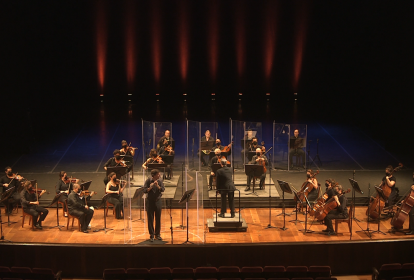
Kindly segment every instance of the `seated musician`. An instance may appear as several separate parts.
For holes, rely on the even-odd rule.
[[[72,189],[73,185],[73,183],[79,183],[79,179],[72,179],[68,177],[66,172],[62,170],[59,174],[59,181],[57,182],[56,189],[56,193],[58,194],[62,193],[62,194],[59,199],[59,201],[64,203],[67,200],[68,196]],[[67,217],[66,209],[63,216]]]
[[[413,235],[414,233],[414,207],[411,207],[411,209],[409,213],[409,231],[404,234],[408,235]],[[414,185],[411,186],[411,191],[414,191]],[[414,178],[414,172],[413,174],[413,180]]]
[[[202,166],[207,166],[207,163],[204,157],[207,156],[209,157],[210,153],[211,152],[206,150],[204,151],[198,151],[197,155],[198,155],[202,164]],[[201,139],[201,142],[215,141],[213,137],[211,137],[211,132],[208,130],[205,131],[205,137],[204,135]]]
[[[90,209],[87,205],[86,200],[85,198],[81,198],[80,195],[81,190],[79,184],[74,184],[73,187],[73,191],[69,194],[67,203],[68,203],[69,214],[78,218],[81,226],[81,231],[85,233],[88,233],[88,226],[94,214],[94,210]]]
[[[216,163],[220,163],[221,155],[221,150],[218,148],[216,148],[215,151],[215,155],[210,161],[209,165],[210,171],[209,186],[209,190],[213,190],[212,189],[213,178],[215,177],[215,173],[212,170],[213,165]]]
[[[116,219],[123,219],[123,196],[122,192],[124,188],[120,186],[121,182],[116,177],[116,176],[115,172],[111,172],[108,176],[109,181],[107,184],[106,189],[106,193],[109,193],[107,200],[110,203],[114,205],[115,209]]]
[[[266,166],[269,164],[268,160],[266,156],[262,154],[262,150],[261,148],[257,148],[256,151],[256,155],[253,156],[251,162],[250,160],[249,164],[262,164],[263,160],[264,161]],[[260,189],[264,189],[266,175],[265,171],[260,177]],[[249,191],[250,189],[251,179],[255,180],[256,179],[252,176],[247,176],[247,186],[245,190],[245,191]]]
[[[145,170],[148,170],[148,164],[164,164],[164,162],[160,156],[158,155],[156,150],[155,149],[151,149],[150,152],[149,157],[147,160],[142,166]],[[165,167],[165,172],[168,173],[170,173],[170,168],[171,168],[168,164],[166,168]]]
[[[336,209],[331,210],[326,216],[324,220],[324,224],[328,227],[324,230],[321,232],[325,232],[329,235],[334,235],[336,234],[333,228],[332,221],[334,219],[343,219],[348,218],[348,211],[346,206],[347,204],[347,200],[341,185],[337,185],[332,189],[334,193],[333,199],[334,198],[337,204],[337,205]]]
[[[247,157],[249,161],[252,159],[248,157],[248,152],[252,152],[256,151],[257,148],[262,148],[262,146],[258,144],[258,138],[255,136],[250,139],[249,140],[253,141],[247,145],[249,146],[247,148],[242,150],[242,158],[243,158]]]
[[[393,171],[393,167],[390,165],[386,167],[385,171],[385,175],[382,179],[383,185],[388,185],[391,189],[391,193],[388,198],[386,205],[387,206],[391,206],[395,204],[395,203],[398,198],[399,191],[397,187],[396,186],[396,178],[392,173]]]
[[[315,201],[319,196],[320,192],[319,185],[317,180],[316,177],[311,178],[312,176],[312,171],[313,170],[309,169],[307,171],[307,182],[309,182],[313,187],[312,191],[308,194],[308,199],[311,203],[311,201]]]
[[[24,183],[24,188],[20,194],[21,203],[23,208],[24,212],[29,214],[33,216],[32,224],[38,229],[42,229],[42,221],[44,221],[49,212],[46,208],[39,206],[38,198],[40,198],[47,190],[42,190],[38,196],[36,193],[36,191],[29,180]]]
[[[325,183],[326,189],[326,193],[328,194],[328,198],[327,199],[331,198],[334,194],[334,192],[333,187],[337,184],[332,178],[328,178]]]
[[[113,153],[114,157],[110,158],[104,165],[104,169],[107,170],[107,167],[112,167],[123,166],[127,167],[126,163],[123,160],[123,156],[122,158],[120,150],[116,149]],[[108,183],[108,178],[109,177],[105,176],[104,181],[105,187]]]
[[[157,146],[157,150],[159,150],[161,146],[170,145],[172,145],[173,151],[175,147],[174,147],[173,143],[174,139],[169,135],[171,134],[170,130],[166,130],[164,136],[159,139]]]
[[[0,178],[0,184],[3,188],[3,193],[4,193],[9,190],[10,190],[11,194],[9,195],[9,199],[5,202],[7,209],[7,214],[11,214],[14,207],[20,200],[20,196],[18,190],[20,188],[21,184],[21,180],[24,178],[19,175],[15,174],[14,174],[11,167],[6,167],[5,170],[5,175]]]
[[[293,156],[297,156],[301,157],[302,161],[302,165],[304,169],[305,167],[305,151],[301,148],[303,148],[303,138],[300,138],[299,135],[299,131],[300,130],[296,129],[294,131],[294,137],[293,135],[290,139],[292,143],[294,139],[294,145],[292,146],[290,146],[289,155],[289,159],[290,167],[293,168]]]
[[[122,140],[122,143],[121,141],[122,148],[120,149],[121,155],[125,155],[129,156],[134,157],[135,153],[135,149],[137,148],[131,147],[129,146],[126,140]]]

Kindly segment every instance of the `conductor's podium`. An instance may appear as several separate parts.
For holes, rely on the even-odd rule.
[[[231,215],[230,213],[226,213],[224,218],[220,217],[216,217],[217,213],[213,214],[213,218],[209,219],[207,219],[207,224],[210,232],[246,232],[247,230],[247,225],[246,221],[240,216],[239,218],[239,213],[235,213],[235,217],[231,219]]]

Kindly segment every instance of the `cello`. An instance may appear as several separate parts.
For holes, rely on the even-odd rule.
[[[315,187],[311,182],[307,181],[305,181],[302,186],[300,191],[296,194],[298,195],[293,197],[296,203],[298,199],[298,197],[300,202],[304,202],[303,201],[306,196],[307,198],[309,194]],[[319,171],[318,169],[315,173],[311,173],[309,179],[311,179],[315,178],[318,173],[319,175]]]
[[[414,185],[412,185],[408,192],[409,192],[404,198],[402,203],[400,207],[398,207],[398,209],[396,213],[390,222],[394,229],[402,229],[403,225],[411,210],[414,205]]]
[[[335,209],[338,205],[334,197],[332,197],[323,205],[322,209],[316,211],[315,214],[315,218],[320,221],[322,221],[330,211]],[[350,188],[346,190],[348,191],[343,191],[341,195],[338,196],[346,195],[345,194],[350,192],[351,190]]]
[[[367,216],[369,214],[370,217],[374,219],[378,219],[380,216],[382,211],[385,206],[385,201],[381,200],[381,199],[378,193],[376,197],[371,197],[368,210],[366,212]],[[379,186],[374,187],[382,191],[387,200],[392,191],[392,188],[390,187],[382,181]],[[403,166],[403,164],[399,162],[399,165],[391,171],[391,175],[395,172],[399,171]],[[379,202],[379,207],[378,205]]]

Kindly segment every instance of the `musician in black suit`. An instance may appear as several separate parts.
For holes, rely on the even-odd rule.
[[[337,185],[333,188],[334,194],[333,199],[335,199],[337,203],[337,208],[332,210],[326,215],[324,219],[324,223],[327,227],[326,229],[321,231],[327,233],[327,235],[334,235],[336,234],[333,228],[332,221],[334,219],[343,219],[348,218],[348,210],[346,206],[347,204],[347,200],[342,187],[341,185]]]
[[[289,163],[292,169],[293,165],[293,155],[301,157],[302,161],[302,165],[304,169],[305,167],[305,152],[303,149],[303,138],[299,137],[299,131],[300,130],[296,129],[294,131],[294,137],[293,135],[290,139],[290,142],[294,142],[293,146],[290,146],[289,155]],[[288,144],[291,145],[293,144]]]
[[[73,190],[69,195],[67,200],[69,213],[70,215],[78,217],[79,221],[81,225],[81,229],[84,233],[88,233],[88,225],[89,225],[94,213],[94,211],[87,206],[85,202],[85,199],[81,199],[79,195],[79,193],[81,190],[79,184],[74,184],[73,186]]]
[[[153,242],[154,240],[154,234],[156,239],[162,240],[161,235],[160,237],[161,223],[162,202],[161,198],[162,194],[165,190],[164,184],[160,178],[160,172],[156,169],[151,169],[151,177],[153,178],[149,178],[145,181],[144,188],[144,192],[147,193],[146,205],[148,224],[148,230],[150,234],[150,241]],[[154,231],[154,214],[155,218],[156,225]]]
[[[234,200],[234,190],[236,189],[232,180],[232,172],[231,168],[227,167],[227,161],[224,157],[220,161],[221,168],[217,170],[216,174],[217,186],[218,191],[221,196],[221,213],[217,215],[220,217],[224,217],[227,209],[226,204],[226,196],[228,197],[229,205],[230,210],[232,219],[235,215]]]
[[[261,148],[257,148],[256,151],[256,155],[253,156],[251,162],[250,160],[249,164],[262,164],[262,160],[264,161],[266,166],[269,164],[267,157],[264,155],[262,155],[262,150]],[[266,176],[266,172],[264,172],[260,177],[260,189],[264,189],[265,180]],[[247,176],[247,186],[245,190],[245,191],[249,191],[250,189],[251,179],[255,180],[253,176]]]

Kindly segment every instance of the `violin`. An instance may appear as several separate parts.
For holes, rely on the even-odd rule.
[[[148,160],[152,159],[154,164],[154,162],[160,163],[163,163],[162,157],[159,155],[155,158],[151,158]]]
[[[12,179],[13,180],[15,179],[20,181],[21,180],[25,178],[23,177],[17,173],[13,173],[12,175],[7,175],[7,177]]]
[[[71,178],[73,177],[68,178],[70,177],[65,177],[63,181],[64,181],[65,184],[74,183],[75,183],[79,180],[76,178]]]
[[[322,209],[319,210],[315,212],[315,218],[320,221],[324,220],[324,219],[329,212],[334,209],[338,207],[338,205],[334,197],[332,197],[323,205]],[[346,189],[348,190],[344,192],[343,191],[341,195],[338,196],[346,195],[345,194],[350,192],[352,190],[350,189]]]
[[[309,194],[315,187],[311,182],[307,181],[303,183],[303,184],[300,191],[297,194],[297,198],[295,195],[294,199],[296,202],[299,197],[299,201],[302,203],[306,195],[307,198]],[[312,173],[311,172],[309,180],[310,178],[311,180],[315,178],[318,173],[319,175],[319,170],[318,170],[314,173]]]
[[[37,193],[35,194],[39,195],[45,190],[43,189],[37,189],[39,188],[35,189],[33,188],[28,192],[31,194]],[[45,191],[46,194],[50,194],[50,193],[49,191]]]
[[[376,198],[372,197],[370,198],[369,213],[367,209],[366,214],[366,215],[370,214],[368,215],[372,218],[375,219],[379,218],[382,211],[385,206],[385,202],[381,199],[378,193],[377,194]],[[387,200],[392,191],[392,188],[382,181],[379,186],[374,187],[382,191]],[[391,175],[395,172],[399,171],[403,166],[403,164],[399,162],[399,166],[398,166],[391,171]],[[379,203],[379,208],[378,206]]]
[[[164,147],[165,151],[169,153],[170,154],[174,154],[174,151],[172,147],[170,146],[172,145],[169,145]]]

